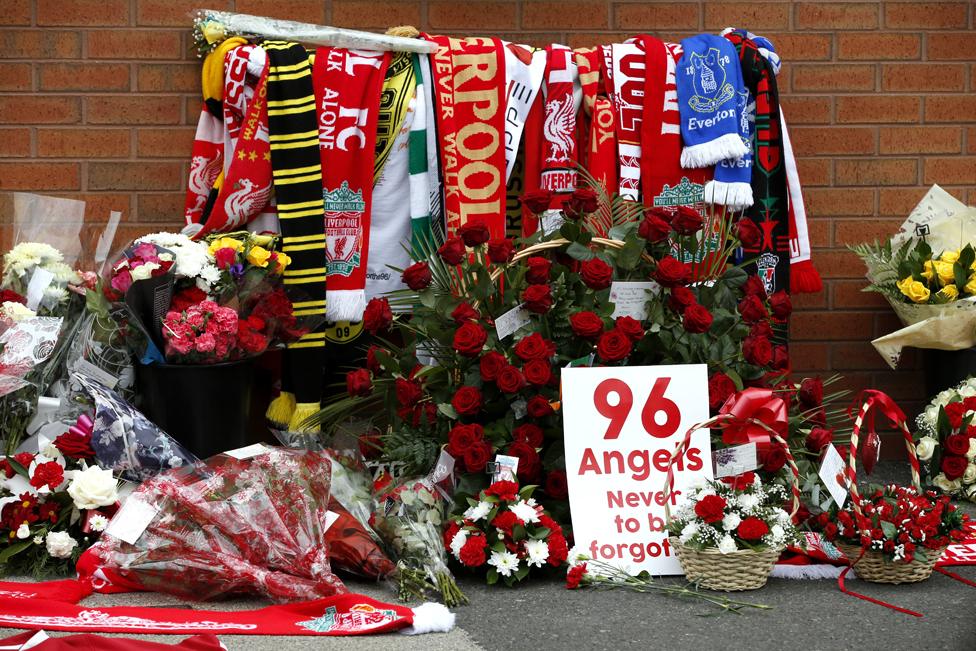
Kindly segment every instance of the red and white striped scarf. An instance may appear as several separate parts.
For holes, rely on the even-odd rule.
[[[585,145],[580,147],[581,163],[594,178],[605,188],[611,191],[617,187],[617,152],[615,126],[616,118],[613,106],[605,91],[603,76],[601,71],[604,45],[598,48],[578,49],[575,53],[583,95],[583,104],[584,112],[589,122],[588,128],[584,129]]]
[[[633,201],[639,201],[641,176],[641,138],[645,92],[645,55],[641,41],[634,41],[610,46],[611,60],[607,68],[612,84],[612,98],[616,113],[616,124],[619,165],[619,193],[623,198]]]

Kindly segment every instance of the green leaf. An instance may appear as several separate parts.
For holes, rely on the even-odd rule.
[[[587,261],[595,257],[595,253],[587,247],[577,242],[573,242],[567,247],[566,252],[568,256],[580,261]]]
[[[437,302],[437,296],[432,290],[426,290],[419,293],[419,298],[422,304],[426,307],[430,309],[435,309]]]
[[[969,269],[976,259],[976,251],[971,244],[967,244],[960,252],[958,261],[964,268]]]
[[[969,267],[968,265],[964,266],[958,261],[953,264],[953,270],[955,283],[958,289],[961,291],[968,281],[968,275]]]
[[[452,404],[446,403],[439,403],[437,406],[439,412],[443,414],[449,418],[453,420],[458,420],[459,416]]]
[[[488,570],[486,579],[488,585],[493,585],[497,583],[499,576],[498,572],[494,567]]]
[[[560,236],[571,242],[575,242],[580,237],[581,229],[577,223],[571,221],[567,221],[560,227]]]
[[[883,532],[886,538],[890,540],[894,540],[896,538],[897,532],[896,526],[892,522],[886,521],[882,521],[880,524]]]
[[[529,573],[529,568],[527,565],[519,566],[519,568],[514,574],[515,579],[520,581],[524,579]]]
[[[736,387],[736,391],[742,391],[744,387],[743,381],[740,375],[736,371],[731,368],[727,368],[723,370],[727,376],[732,380]]]
[[[15,472],[20,475],[27,479],[31,479],[27,468],[24,467],[21,463],[16,460],[11,456],[7,456],[7,460],[10,465]]]
[[[939,440],[943,440],[953,432],[953,429],[944,408],[940,406],[936,424],[937,426],[937,432]]]
[[[631,235],[626,239],[623,247],[617,251],[616,257],[618,266],[625,270],[632,270],[636,268],[641,259],[641,255],[644,250],[644,242],[635,236]]]
[[[608,231],[607,237],[611,239],[623,241],[629,235],[636,232],[638,227],[638,222],[627,222],[629,223],[620,224],[613,227]]]
[[[4,564],[15,555],[25,550],[34,543],[30,540],[24,540],[10,545],[1,551],[0,552],[0,565]]]

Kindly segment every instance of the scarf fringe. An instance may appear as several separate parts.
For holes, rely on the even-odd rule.
[[[743,157],[748,151],[739,134],[735,133],[727,133],[713,140],[695,145],[685,146],[681,154],[681,165],[685,168],[700,168],[712,166],[723,160],[737,160]]]
[[[288,432],[314,432],[318,431],[319,427],[306,425],[305,421],[319,411],[321,407],[319,402],[309,402],[305,403],[297,403],[287,428]]]
[[[365,291],[361,289],[354,289],[350,290],[326,290],[326,322],[333,322],[348,321],[357,322],[361,321],[366,305]]]
[[[277,429],[285,429],[289,424],[295,411],[296,403],[296,399],[293,393],[286,391],[281,391],[278,396],[271,401],[266,411],[265,417],[268,422]]]
[[[736,211],[742,210],[753,205],[754,201],[751,184],[739,182],[728,182],[717,180],[712,180],[707,183],[704,189],[704,199],[705,203],[724,205],[730,209]]]
[[[845,568],[842,566],[837,566],[826,564],[815,564],[799,565],[777,564],[772,570],[770,577],[794,580],[807,580],[836,579]]]
[[[790,270],[790,289],[792,294],[807,293],[816,293],[823,290],[822,278],[810,259],[792,263]]]
[[[399,633],[406,635],[415,635],[433,632],[448,632],[454,628],[456,616],[441,603],[427,602],[412,609],[413,613],[413,625],[400,630]]]

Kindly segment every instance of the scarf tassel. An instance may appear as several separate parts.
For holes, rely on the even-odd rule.
[[[681,166],[687,168],[700,168],[712,166],[723,160],[738,160],[748,153],[747,149],[738,133],[726,133],[715,139],[695,145],[685,145],[681,155]]]
[[[753,205],[753,195],[751,183],[729,182],[713,180],[707,183],[704,189],[704,203],[723,205],[734,211],[742,210]]]
[[[790,289],[792,294],[807,293],[814,293],[822,291],[823,287],[821,276],[811,260],[806,260],[792,263],[790,270]]]

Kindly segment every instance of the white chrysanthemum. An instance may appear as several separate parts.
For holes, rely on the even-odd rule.
[[[533,505],[525,501],[520,501],[509,507],[510,510],[521,520],[526,524],[540,521],[534,505]]]
[[[747,513],[751,513],[760,504],[760,498],[753,494],[741,494],[736,498],[737,502],[741,509]]]
[[[770,529],[770,535],[774,544],[779,544],[783,542],[786,533],[784,527],[778,524],[774,524]]]
[[[585,550],[577,545],[570,550],[567,558],[567,562],[571,567],[587,561],[591,559]]]
[[[14,277],[23,278],[29,269],[38,266],[62,262],[64,257],[58,250],[46,243],[30,242],[25,242],[17,245],[4,255],[4,273],[3,280],[5,284]]]
[[[12,301],[8,301],[3,303],[0,309],[5,316],[14,322],[19,322],[36,316],[36,313],[19,302]]]
[[[549,545],[543,540],[528,540],[525,544],[525,548],[528,556],[527,561],[528,566],[542,567],[548,559],[549,555]]]
[[[209,291],[220,278],[220,273],[208,251],[207,243],[195,241],[184,235],[177,233],[156,233],[141,237],[135,242],[139,243],[148,242],[171,251],[175,257],[173,272],[178,276],[196,279],[198,287],[204,291]]]
[[[737,545],[730,535],[726,534],[718,543],[717,547],[719,552],[723,554],[727,554],[737,551]]]
[[[463,517],[472,521],[477,521],[485,518],[492,509],[492,504],[488,502],[480,501],[476,506],[470,507],[464,512]]]
[[[53,274],[57,282],[63,285],[69,284],[76,284],[80,283],[81,279],[78,273],[68,265],[59,261],[56,261],[44,264],[44,268]]]
[[[48,306],[59,306],[68,302],[70,295],[66,287],[54,284],[50,284],[43,292],[42,304]]]
[[[682,544],[686,544],[696,536],[699,532],[699,525],[695,520],[687,524],[681,531],[679,539]]]
[[[488,564],[494,566],[500,575],[504,577],[510,576],[518,569],[519,561],[516,555],[510,552],[492,552],[491,556],[488,561]]]
[[[461,529],[453,537],[450,544],[450,549],[453,555],[457,558],[459,558],[461,549],[467,541],[468,533],[465,529]]]
[[[722,520],[722,526],[725,531],[733,531],[740,525],[742,518],[738,513],[732,512],[725,515]]]
[[[72,554],[73,549],[79,544],[66,531],[50,532],[46,538],[46,547],[49,555],[55,558],[69,558]]]
[[[100,514],[94,514],[89,521],[89,525],[92,530],[96,532],[100,532],[104,531],[108,524],[109,520],[104,516]]]

